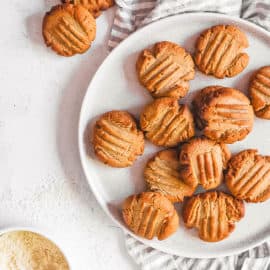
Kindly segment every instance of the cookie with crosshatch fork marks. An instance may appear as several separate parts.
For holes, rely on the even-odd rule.
[[[152,191],[159,192],[165,195],[170,201],[175,202],[182,202],[185,196],[191,196],[194,192],[197,186],[197,184],[193,181],[188,182],[181,179],[179,170],[180,166],[178,159],[177,151],[174,149],[169,149],[158,152],[153,158],[151,158],[148,162],[145,168],[144,173],[144,177],[146,181],[148,188]]]
[[[144,150],[144,138],[143,133],[139,130],[137,128],[135,120],[128,112],[122,111],[111,111],[105,113],[99,118],[94,127],[93,145],[96,156],[104,163],[110,166],[115,167],[126,167],[131,166],[138,156],[142,154]]]
[[[179,157],[180,171],[180,178],[189,183],[194,183],[195,187],[200,183],[206,190],[215,188],[219,186],[223,180],[223,171],[226,167],[231,155],[229,149],[225,144],[216,142],[206,138],[194,138],[185,143],[181,148]]]
[[[172,234],[178,229],[179,225],[179,218],[174,206],[165,196],[160,193],[152,192],[142,192],[144,193],[129,196],[124,202],[122,208],[122,212],[123,218],[127,226],[137,235],[145,238],[150,240],[156,237],[160,240],[164,240]]]
[[[194,136],[195,133],[194,126],[193,116],[189,110],[187,105],[179,105],[177,100],[173,98],[164,97],[155,100],[151,103],[146,106],[141,114],[140,119],[140,124],[141,128],[145,133],[146,138],[150,140],[154,144],[158,146],[174,146],[181,142],[185,141]]]
[[[163,41],[155,44],[151,50],[147,49],[142,51],[138,58],[136,65],[137,72],[139,80],[144,87],[150,92],[152,96],[156,98],[165,96],[179,98],[185,96],[189,88],[189,80],[193,79],[195,74],[193,60],[190,54],[185,49],[174,43],[167,41]]]
[[[256,203],[258,202],[262,202],[270,198],[270,156],[262,156],[258,154],[257,150],[252,149],[248,149],[241,152],[232,157],[228,164],[227,172],[225,177],[227,185],[232,194],[236,197],[247,201]]]
[[[204,135],[210,139],[220,142],[227,143],[232,143],[244,139],[252,129],[254,120],[254,116],[253,109],[248,98],[243,93],[238,90],[231,88],[220,86],[210,86],[201,90],[195,97],[193,101],[195,118],[199,128],[203,130]]]
[[[233,196],[226,194],[222,192],[214,191],[209,191],[211,192],[201,193],[193,196],[186,201],[183,208],[183,218],[185,225],[189,228],[197,228],[199,232],[199,237],[203,240],[209,242],[215,242],[220,241],[229,236],[229,234],[233,231],[235,227],[235,223],[241,219],[244,216],[245,210],[243,201],[235,198]]]
[[[248,64],[249,60],[249,56],[242,51],[249,46],[247,38],[245,34],[237,27],[233,25],[218,25],[210,28],[203,32],[198,39],[196,45],[195,62],[199,69],[204,73],[208,75],[213,75],[218,78],[232,77],[238,74],[244,70]]]
[[[82,5],[96,18],[100,15],[102,10],[105,10],[113,6],[115,2],[113,1],[115,0],[62,0],[63,3],[69,3],[77,5]]]
[[[255,112],[256,116],[262,118],[266,119],[270,119],[270,66],[267,66],[260,68],[254,75],[251,81],[249,89],[249,93],[251,98],[251,102]]]
[[[95,39],[96,31],[96,23],[94,18],[88,10],[80,5],[64,4],[55,6],[48,12],[46,14],[43,20],[43,35],[46,45],[62,56],[71,56],[75,54],[82,53],[89,49],[93,40]]]

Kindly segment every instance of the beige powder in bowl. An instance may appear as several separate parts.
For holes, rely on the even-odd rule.
[[[56,245],[46,238],[36,233],[28,231],[12,231],[2,234],[0,237],[0,269],[3,270],[69,270],[68,264],[63,254]]]

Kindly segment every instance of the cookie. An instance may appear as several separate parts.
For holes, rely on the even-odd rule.
[[[251,81],[249,89],[249,94],[251,98],[251,102],[255,112],[256,116],[262,118],[266,119],[270,119],[270,66],[266,66],[261,68],[256,72]]]
[[[138,130],[134,119],[128,112],[122,111],[111,111],[102,115],[96,123],[94,129],[93,144],[95,153],[98,158],[104,163],[110,166],[115,167],[127,167],[132,165],[138,156],[143,154],[144,148],[144,140],[143,133]]]
[[[199,238],[205,241],[210,242],[215,242],[220,241],[226,238],[233,231],[235,227],[235,223],[239,221],[244,215],[245,210],[243,201],[235,198],[233,196],[226,194],[222,192],[213,191],[211,192],[201,193],[192,197],[184,204],[183,211],[183,219],[185,224],[187,228],[197,228],[199,232]]]
[[[175,202],[182,202],[185,196],[191,196],[195,190],[197,185],[195,185],[191,182],[184,181],[180,178],[179,167],[180,167],[176,150],[171,149],[169,150],[164,150],[157,153],[153,158],[149,160],[145,168],[144,173],[144,177],[146,181],[148,188],[152,191],[159,192],[165,195],[170,201]]]
[[[253,109],[248,98],[243,93],[238,90],[221,86],[210,86],[203,89],[198,93],[193,102],[195,116],[198,127],[203,130],[204,135],[210,139],[221,142],[230,144],[244,139],[252,129],[254,120],[254,116]]]
[[[92,42],[95,38],[96,32],[96,23],[94,18],[88,10],[80,5],[64,4],[52,7],[51,11],[47,12],[43,20],[43,29],[42,29],[44,40],[47,46],[52,48],[54,51],[63,56],[71,56],[79,53],[83,53],[90,48]]]
[[[210,28],[203,32],[198,39],[196,45],[196,50],[194,59],[196,64],[200,71],[201,71],[207,75],[212,75],[218,78],[231,77],[235,76],[243,71],[247,67],[249,60],[249,56],[242,51],[249,46],[249,44],[246,35],[237,27],[233,25],[218,25]]]
[[[228,169],[225,178],[227,186],[233,195],[238,198],[244,200],[248,202],[252,202],[256,203],[265,201],[270,198],[270,156],[262,156],[258,154],[257,150],[251,149],[241,151],[241,152],[232,157],[228,164]]]
[[[219,186],[223,180],[223,170],[226,168],[228,160],[230,159],[230,152],[226,145],[222,143],[218,143],[209,139],[205,138],[194,138],[189,141],[182,146],[180,152],[179,158],[180,170],[180,178],[187,182],[192,183],[196,186],[200,184],[207,190],[215,188]]]
[[[179,227],[179,218],[175,209],[172,203],[163,195],[159,193],[151,192],[144,192],[137,195],[131,195],[124,201],[122,209],[123,218],[125,222],[129,229],[139,236],[150,240],[156,237],[160,240],[164,240],[174,233]]]
[[[179,105],[177,100],[173,98],[164,97],[155,100],[150,104],[145,107],[140,117],[140,122],[141,128],[145,133],[146,138],[150,140],[154,144],[158,146],[174,146],[181,142],[185,141],[194,136],[195,133],[194,128],[194,124],[193,117],[191,113],[186,105]]]
[[[96,18],[100,15],[102,10],[105,10],[111,7],[115,4],[114,0],[62,0],[62,2],[67,3],[69,3],[77,5],[82,5]]]
[[[185,96],[189,88],[189,80],[193,79],[195,74],[194,69],[194,63],[190,54],[185,49],[174,43],[166,41],[162,41],[155,44],[151,50],[147,49],[142,51],[138,58],[136,65],[137,72],[139,80],[144,87],[149,91],[154,98],[161,97],[169,97],[180,98]]]

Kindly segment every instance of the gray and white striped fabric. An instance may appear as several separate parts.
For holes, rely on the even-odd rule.
[[[108,46],[110,51],[114,48],[131,33],[135,31],[139,28],[145,25],[158,20],[162,18],[177,14],[188,12],[213,12],[227,14],[234,16],[242,17],[259,25],[270,31],[270,0],[191,0],[116,0],[117,7]]]
[[[130,235],[126,234],[125,236],[127,251],[134,260],[141,268],[143,270],[234,270],[270,270],[270,243],[265,243],[260,246],[237,255],[213,259],[194,259],[181,257],[165,253],[147,246],[137,240]]]
[[[108,46],[110,51],[114,48],[131,33],[145,25],[171,15],[189,12],[214,12],[238,16],[257,24],[270,31],[270,0],[176,0],[116,0],[117,7]],[[233,269],[240,270],[270,270],[270,243],[265,243],[262,245],[239,255],[213,259],[193,259],[180,257],[164,253],[147,246],[138,241],[129,235],[126,235],[126,246],[128,252],[142,270],[186,270],[190,269],[201,270],[213,270],[217,269],[222,270]]]

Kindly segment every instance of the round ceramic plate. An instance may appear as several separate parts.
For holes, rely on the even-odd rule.
[[[179,103],[189,103],[196,91],[210,85],[220,85],[233,87],[246,92],[251,74],[259,67],[270,64],[270,34],[253,24],[240,19],[219,14],[201,13],[191,13],[167,18],[146,26],[129,37],[116,48],[106,59],[96,73],[88,89],[82,106],[79,127],[79,145],[82,164],[89,183],[98,201],[107,214],[121,227],[127,230],[121,216],[121,202],[129,195],[145,190],[143,172],[146,161],[161,149],[148,142],[146,144],[144,155],[138,159],[132,167],[122,169],[112,168],[103,164],[95,157],[91,144],[91,134],[92,128],[97,118],[106,111],[115,110],[127,110],[138,118],[144,106],[152,100],[148,92],[140,85],[136,76],[135,67],[136,60],[140,51],[156,42],[166,40],[175,42],[186,48],[189,52],[193,53],[196,39],[203,30],[217,24],[233,24],[238,26],[247,34],[250,45],[246,51],[250,57],[250,62],[245,71],[233,78],[219,80],[210,76],[206,76],[197,70],[195,78],[191,83],[189,94]],[[182,221],[177,232],[165,241],[139,239],[146,244],[162,251],[182,256],[201,258],[219,257],[241,252],[261,243],[270,236],[270,201],[257,204],[246,204],[246,215],[236,226],[234,232],[225,240],[215,243],[204,242],[197,237],[197,231],[186,229]],[[248,148],[256,148],[263,154],[270,154],[270,121],[256,118],[253,130],[245,140],[229,146],[233,153]],[[176,206],[181,217],[181,204]]]

